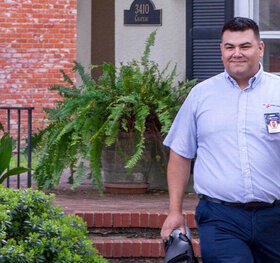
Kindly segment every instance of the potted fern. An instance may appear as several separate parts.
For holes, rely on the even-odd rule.
[[[58,184],[62,171],[66,168],[70,168],[71,174],[69,181],[75,186],[81,183],[86,174],[102,189],[101,167],[103,167],[105,186],[122,171],[120,177],[123,183],[131,183],[132,177],[136,174],[136,181],[143,177],[147,182],[147,176],[151,162],[151,155],[157,159],[164,159],[165,152],[162,143],[163,138],[167,133],[176,114],[191,88],[195,85],[195,80],[174,84],[176,75],[176,67],[168,74],[168,63],[162,72],[156,63],[149,59],[151,48],[154,44],[156,32],[152,32],[147,40],[144,53],[139,61],[133,60],[129,63],[123,64],[118,68],[111,64],[105,63],[99,66],[91,66],[91,70],[102,67],[103,73],[96,83],[79,63],[75,62],[74,70],[80,75],[83,83],[80,87],[76,87],[70,78],[62,71],[68,86],[58,85],[51,88],[59,93],[63,100],[59,101],[57,107],[45,110],[48,114],[49,126],[38,133],[33,139],[34,144],[40,152],[41,159],[34,173],[39,186],[48,188]],[[137,173],[132,169],[138,165],[143,170]],[[121,164],[116,171],[112,171],[114,164]],[[112,174],[107,182],[107,174]],[[86,169],[88,161],[90,169]]]

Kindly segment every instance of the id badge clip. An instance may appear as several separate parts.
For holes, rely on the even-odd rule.
[[[268,133],[280,133],[280,113],[266,113],[268,114],[264,114],[266,125],[267,125]]]

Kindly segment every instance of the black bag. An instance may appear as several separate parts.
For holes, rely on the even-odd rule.
[[[197,257],[195,257],[191,241],[190,232],[189,228],[186,227],[186,236],[177,229],[172,232],[170,236],[168,241],[164,241],[165,256],[164,263],[198,263],[198,261]]]

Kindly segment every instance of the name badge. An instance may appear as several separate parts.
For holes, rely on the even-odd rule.
[[[267,125],[268,133],[279,133],[280,131],[280,114],[278,113],[266,113],[268,114],[264,114],[266,125]]]

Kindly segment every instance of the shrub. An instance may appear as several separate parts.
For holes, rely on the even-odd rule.
[[[86,229],[85,224],[82,219],[76,216],[66,216],[60,207],[53,207],[52,204],[53,195],[48,196],[41,192],[30,189],[24,190],[19,190],[7,189],[0,185],[0,235],[1,239],[0,250],[0,262],[6,263],[14,263],[21,262],[25,263],[56,262],[62,263],[81,262],[86,263],[103,262],[107,262],[102,256],[98,255],[96,250],[92,247],[91,241],[86,235]]]

